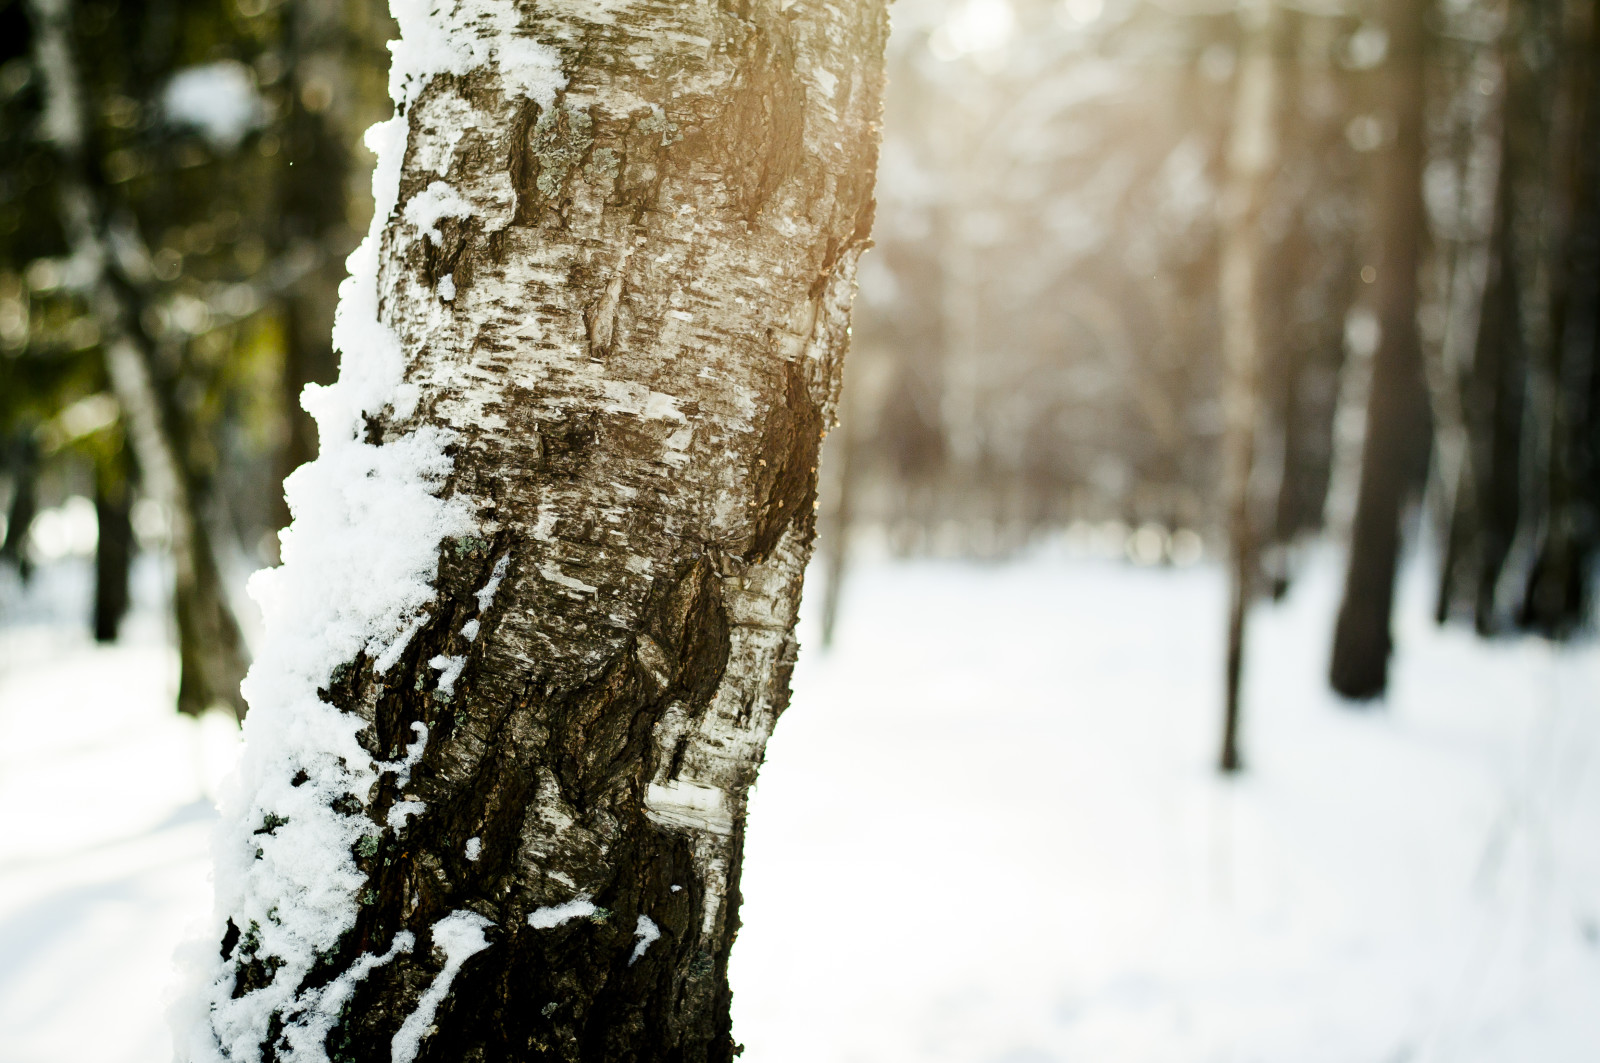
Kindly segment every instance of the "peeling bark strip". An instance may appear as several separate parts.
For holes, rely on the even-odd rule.
[[[393,0],[401,30],[391,80],[399,116],[368,134],[379,153],[374,227],[340,293],[341,381],[305,396],[322,432],[321,455],[286,484],[296,521],[284,539],[284,564],[254,581],[268,636],[248,681],[247,759],[218,850],[218,927],[199,964],[201,984],[176,1015],[179,1051],[190,1060],[725,1060],[733,1057],[726,972],[737,916],[746,795],[788,693],[802,573],[811,548],[818,448],[837,396],[857,259],[870,233],[887,14],[880,0],[629,4],[612,1]]]

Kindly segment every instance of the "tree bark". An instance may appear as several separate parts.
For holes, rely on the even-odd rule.
[[[28,552],[28,535],[37,510],[37,484],[39,464],[38,445],[30,431],[19,432],[11,448],[11,459],[13,487],[7,515],[6,534],[0,544],[0,561],[12,562],[17,568],[20,580],[26,585],[32,574],[32,561]]]
[[[1478,633],[1488,635],[1506,627],[1495,593],[1520,520],[1524,388],[1528,370],[1514,224],[1516,175],[1510,118],[1525,101],[1508,85],[1501,133],[1500,158],[1488,251],[1488,272],[1480,302],[1472,364],[1462,387],[1462,411],[1466,438],[1465,460],[1461,462],[1441,577],[1440,600],[1435,616],[1446,619],[1453,600],[1469,601]],[[1505,63],[1508,81],[1515,76],[1513,62]]]
[[[218,855],[218,925],[199,988],[178,1020],[179,1053],[191,1060],[730,1060],[728,957],[737,926],[746,795],[787,695],[802,574],[811,548],[818,447],[836,404],[856,263],[870,232],[886,13],[881,2],[633,6],[476,0],[440,10],[401,0],[392,84],[399,116],[370,135],[379,152],[374,228],[341,292],[339,384],[310,393],[323,450],[288,482],[294,523],[284,537],[284,564],[252,585],[266,617],[265,644],[245,687],[252,706],[240,789]]]
[[[1549,335],[1541,347],[1538,367],[1550,395],[1548,423],[1544,427],[1543,504],[1536,529],[1537,548],[1518,618],[1522,625],[1553,636],[1568,636],[1587,618],[1591,561],[1600,548],[1600,518],[1594,496],[1600,452],[1596,437],[1600,420],[1593,406],[1596,387],[1597,290],[1600,282],[1600,152],[1593,139],[1600,130],[1600,79],[1596,79],[1600,38],[1593,0],[1569,0],[1556,6],[1555,35],[1558,60],[1551,132],[1546,244],[1549,266]]]
[[[1425,159],[1423,116],[1424,94],[1423,50],[1426,7],[1424,0],[1392,0],[1388,8],[1389,54],[1384,69],[1385,98],[1392,102],[1395,140],[1382,157],[1377,190],[1378,271],[1376,300],[1381,336],[1373,358],[1360,477],[1343,596],[1336,623],[1330,673],[1332,689],[1348,699],[1369,700],[1384,692],[1392,644],[1390,622],[1399,550],[1402,505],[1419,480],[1428,438],[1428,403],[1416,316],[1419,268],[1423,233],[1422,170]]]
[[[121,622],[129,606],[129,581],[133,550],[133,533],[131,523],[132,486],[129,481],[127,462],[119,449],[113,457],[104,461],[96,470],[95,501],[98,529],[95,557],[95,585],[92,622],[94,637],[98,642],[114,642],[117,638]]]

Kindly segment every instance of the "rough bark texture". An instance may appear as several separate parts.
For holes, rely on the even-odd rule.
[[[379,279],[382,321],[401,339],[416,412],[367,418],[369,443],[431,425],[452,434],[453,471],[443,492],[475,514],[479,532],[445,543],[428,620],[385,672],[364,654],[338,670],[322,696],[368,723],[361,737],[375,761],[391,760],[426,725],[425,747],[403,790],[386,774],[362,810],[374,832],[355,851],[368,881],[356,926],[304,981],[318,986],[414,933],[417,946],[370,971],[325,1041],[332,1059],[389,1060],[394,1035],[447,966],[429,933],[449,912],[473,912],[491,922],[488,947],[465,961],[421,1042],[420,1060],[726,1060],[733,1057],[726,964],[737,927],[746,794],[788,695],[801,576],[812,545],[817,456],[837,398],[856,263],[870,232],[887,13],[880,2],[617,4],[578,0],[514,6],[517,37],[557,51],[565,86],[547,107],[508,90],[492,65],[433,77],[401,111],[408,130],[397,207],[384,234]],[[272,979],[275,966],[234,923],[222,946],[237,972],[235,998]],[[587,898],[595,911],[554,925],[529,925],[530,913]],[[386,826],[399,800],[426,803],[405,827]],[[467,208],[433,217],[443,181]],[[261,1057],[287,1057],[271,1032]]]
[[[1428,403],[1416,316],[1419,269],[1424,222],[1422,197],[1424,76],[1423,51],[1426,4],[1421,0],[1392,0],[1386,13],[1391,45],[1384,79],[1395,122],[1395,142],[1385,150],[1377,191],[1379,259],[1376,302],[1382,335],[1374,356],[1358,492],[1343,597],[1336,624],[1330,674],[1332,689],[1350,699],[1367,700],[1382,694],[1386,686],[1388,662],[1392,648],[1390,620],[1399,550],[1402,507],[1408,492],[1418,487],[1429,433]]]

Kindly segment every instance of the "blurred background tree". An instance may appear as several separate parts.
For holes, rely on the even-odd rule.
[[[370,2],[154,0],[139,3],[15,0],[0,7],[5,52],[0,58],[0,284],[4,384],[0,406],[11,496],[4,551],[26,579],[35,513],[86,493],[93,497],[96,557],[94,625],[97,638],[113,639],[126,602],[134,535],[170,558],[176,638],[182,664],[178,708],[194,714],[219,704],[244,712],[237,688],[248,658],[236,605],[242,573],[275,558],[275,529],[287,522],[278,484],[315,446],[297,396],[306,381],[331,381],[335,370],[328,338],[341,263],[364,226],[369,162],[357,147],[360,131],[385,113],[383,43],[390,34],[385,4]]]
[[[1335,687],[1360,702],[1385,690],[1394,572],[1407,548],[1439,561],[1437,615],[1491,635],[1529,630],[1566,638],[1589,625],[1600,531],[1598,102],[1595,0],[1350,0],[1242,5],[1222,0],[897,0],[874,249],[864,261],[842,425],[829,437],[824,472],[824,615],[837,616],[852,551],[1001,558],[1048,540],[1150,566],[1231,557],[1241,661],[1250,602],[1289,590],[1305,552],[1321,540],[1349,542],[1347,588],[1329,670]],[[0,0],[0,430],[3,434],[4,567],[13,573],[97,538],[95,634],[114,637],[131,558],[141,550],[171,567],[185,711],[231,704],[246,654],[231,605],[249,568],[275,560],[282,477],[315,447],[298,391],[334,375],[328,328],[342,263],[370,209],[361,129],[385,113],[382,0]],[[53,57],[63,54],[82,121],[80,146],[64,144],[51,121]],[[138,387],[118,382],[116,351],[135,351],[156,409],[139,413]],[[1234,146],[1255,136],[1271,147],[1262,164],[1241,172]],[[1250,69],[1270,72],[1264,107],[1242,106]],[[1231,337],[1248,337],[1249,358],[1230,361]],[[1250,267],[1227,296],[1230,259]],[[96,222],[73,223],[74,194]],[[178,474],[160,484],[163,447]]]

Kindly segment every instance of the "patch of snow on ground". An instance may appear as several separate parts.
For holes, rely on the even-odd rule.
[[[1221,574],[1209,567],[1165,571],[1043,557],[1008,565],[870,562],[850,572],[836,647],[827,653],[807,620],[792,706],[777,729],[752,805],[740,936],[733,955],[735,1031],[749,1063],[1295,1062],[1589,1063],[1600,1031],[1600,654],[1592,643],[1564,651],[1533,639],[1487,644],[1428,623],[1426,573],[1413,568],[1404,587],[1394,693],[1386,710],[1351,713],[1322,692],[1338,564],[1325,555],[1283,604],[1254,614],[1244,735],[1249,773],[1229,784],[1211,774],[1219,726]],[[98,648],[81,632],[83,618],[40,603],[86,599],[88,566],[47,565],[26,597],[0,572],[0,794],[9,814],[0,833],[0,1063],[165,1063],[172,1057],[160,1002],[184,928],[210,911],[206,835],[215,818],[206,794],[232,739],[170,712],[176,663],[147,592],[124,645]]]
[[[833,653],[805,626],[792,706],[776,730],[751,805],[739,940],[733,954],[735,1033],[750,1063],[832,1060],[868,1063],[1046,1061],[1557,1061],[1600,1059],[1600,656],[1592,642],[1566,651],[1534,639],[1489,644],[1430,624],[1428,572],[1413,566],[1403,586],[1394,693],[1386,710],[1350,711],[1324,690],[1340,565],[1324,554],[1284,604],[1254,613],[1244,727],[1247,775],[1225,783],[1211,771],[1220,735],[1224,582],[1215,567],[1163,571],[1045,558],[1006,566],[949,563],[873,564],[851,575]]]

